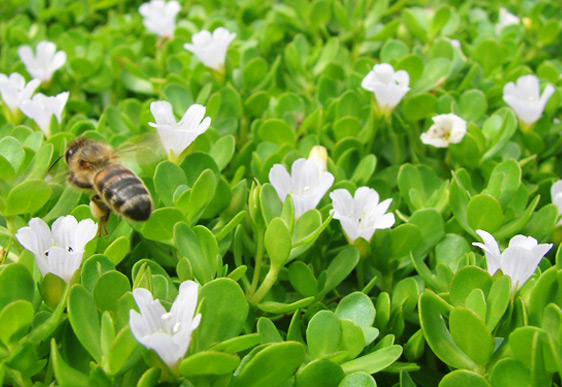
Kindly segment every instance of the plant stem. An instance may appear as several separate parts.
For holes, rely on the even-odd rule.
[[[274,266],[271,266],[263,282],[260,286],[256,293],[250,298],[250,302],[256,304],[262,301],[262,300],[276,282],[280,269]]]
[[[261,267],[263,263],[264,243],[264,232],[262,228],[258,229],[255,262],[254,272],[250,289],[249,296],[252,297],[257,289],[258,283],[260,276],[261,271]]]

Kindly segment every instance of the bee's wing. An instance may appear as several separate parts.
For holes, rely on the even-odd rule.
[[[156,133],[148,133],[144,134],[136,135],[127,139],[115,148],[115,154],[128,165],[137,165],[141,166],[145,165],[154,164],[166,158],[166,155],[159,138]]]

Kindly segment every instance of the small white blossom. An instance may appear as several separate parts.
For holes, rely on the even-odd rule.
[[[334,176],[329,172],[321,170],[313,160],[301,158],[292,163],[291,171],[290,175],[282,164],[275,164],[271,169],[269,175],[269,179],[276,191],[281,201],[284,202],[286,197],[290,194],[294,204],[295,214],[296,220],[307,211],[315,208],[334,182]]]
[[[31,47],[26,45],[20,46],[18,50],[19,56],[29,74],[33,77],[41,81],[49,81],[56,70],[63,66],[66,61],[66,55],[64,51],[60,51],[56,52],[56,47],[54,43],[47,41],[40,41],[36,47],[36,55],[34,55]]]
[[[70,281],[75,271],[79,268],[86,244],[96,235],[97,226],[90,218],[78,222],[73,216],[69,215],[57,219],[50,228],[41,218],[32,218],[29,222],[29,226],[21,228],[17,231],[15,237],[23,247],[34,254],[36,263],[42,276],[51,273],[61,278],[66,282]]]
[[[375,190],[368,187],[361,187],[356,190],[354,197],[345,189],[338,189],[329,194],[332,200],[333,208],[330,212],[334,214],[334,219],[340,220],[341,225],[348,240],[352,243],[360,237],[369,242],[377,229],[384,229],[392,227],[396,221],[393,213],[386,213],[393,199],[387,199],[379,204],[379,195]]]
[[[447,147],[452,143],[458,143],[462,141],[467,129],[466,121],[454,114],[450,113],[436,116],[432,118],[434,123],[427,132],[421,134],[421,141],[425,144],[441,148]]]
[[[526,75],[518,78],[515,85],[512,81],[505,85],[503,91],[503,99],[514,111],[521,121],[528,125],[534,124],[541,116],[547,102],[555,90],[553,86],[548,84],[545,88],[541,96],[540,91],[539,79],[533,75]]]
[[[63,110],[67,102],[69,96],[69,92],[62,92],[55,96],[45,96],[44,94],[40,93],[35,94],[32,99],[22,102],[20,109],[26,116],[34,120],[39,127],[45,134],[46,136],[49,135],[49,131],[51,116],[54,115],[60,124]]]
[[[488,273],[493,276],[498,270],[502,270],[503,274],[509,276],[514,290],[521,288],[526,281],[533,275],[538,265],[545,254],[552,248],[553,244],[539,244],[535,238],[521,235],[516,235],[511,239],[507,248],[501,253],[497,242],[491,234],[483,230],[476,230],[477,234],[480,236],[484,243],[480,243],[474,242],[473,245],[482,248],[485,253]]]
[[[0,93],[3,101],[10,110],[11,112],[15,112],[23,101],[29,100],[36,89],[40,85],[40,81],[36,79],[30,81],[26,84],[24,77],[18,73],[12,73],[9,77],[4,74],[0,74]]]
[[[395,72],[393,68],[390,64],[383,63],[375,65],[372,71],[369,72],[362,81],[361,86],[365,89],[374,93],[378,106],[383,110],[392,110],[401,100],[410,89],[408,86],[410,81],[408,73],[404,70],[399,70]]]
[[[197,303],[198,293],[198,285],[192,281],[185,281],[180,285],[178,297],[173,303],[169,313],[164,309],[159,300],[154,300],[152,295],[147,289],[137,288],[132,293],[140,313],[130,309],[129,318],[129,323],[132,334],[146,348],[154,350],[167,365],[173,368],[184,356],[190,344],[192,332],[198,327],[201,320],[201,314],[194,315]]]
[[[150,2],[142,4],[139,8],[139,12],[143,17],[143,23],[148,30],[162,37],[173,37],[176,25],[175,24],[175,20],[176,16],[181,9],[180,4],[176,1],[151,0]]]
[[[562,180],[558,180],[558,181],[554,183],[551,187],[551,197],[552,203],[556,205],[557,206],[559,215],[562,214]],[[562,225],[562,218],[558,223],[557,225]]]
[[[191,105],[187,110],[181,120],[177,123],[174,116],[171,104],[166,101],[156,101],[151,103],[150,108],[156,122],[148,124],[156,128],[163,145],[168,155],[175,157],[179,156],[199,135],[203,133],[209,128],[211,121],[210,117],[204,117],[206,109],[204,106],[197,104]]]
[[[520,23],[520,19],[516,16],[507,11],[505,8],[501,8],[499,14],[499,18],[498,22],[495,27],[496,35],[500,35],[502,30],[509,25],[518,24]]]
[[[222,70],[224,66],[227,50],[229,45],[235,37],[236,33],[231,33],[225,28],[219,27],[212,32],[212,36],[208,30],[203,30],[193,35],[191,44],[184,44],[184,48],[196,55],[201,62],[206,66],[214,69],[218,71]]]
[[[308,158],[314,162],[319,170],[322,172],[326,172],[327,170],[327,160],[328,156],[326,148],[322,146],[318,145],[315,145],[311,150]]]

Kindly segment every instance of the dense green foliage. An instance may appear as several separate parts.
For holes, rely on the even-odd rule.
[[[0,131],[0,381],[5,385],[89,385],[152,386],[167,382],[184,386],[497,386],[560,385],[562,374],[562,256],[556,251],[560,240],[559,209],[551,200],[550,186],[562,176],[562,57],[562,9],[551,1],[392,1],[386,0],[182,1],[173,38],[160,38],[145,28],[138,1],[103,0],[10,0],[0,2],[0,74],[17,72],[31,79],[18,54],[18,47],[49,40],[66,53],[66,63],[36,90],[48,96],[70,91],[61,121],[51,118],[49,135],[45,135],[34,121],[2,104]],[[50,224],[62,216],[96,220],[89,209],[90,193],[65,184],[67,166],[61,161],[49,172],[48,168],[79,135],[106,142],[116,149],[138,148],[122,162],[135,171],[149,189],[155,207],[148,222],[133,222],[112,213],[105,233],[87,243],[79,270],[68,284],[54,274],[40,275],[33,253],[23,248],[14,235],[36,217]],[[289,169],[295,160],[307,157],[315,144],[327,148],[327,169],[335,177],[331,190],[373,187],[382,199],[393,199],[389,211],[397,219],[392,228],[378,229],[371,240],[348,241],[338,220],[332,219],[330,197],[327,193],[316,207],[295,220],[293,199],[281,201],[269,179],[270,168],[279,163]],[[200,284],[198,310],[202,317],[183,360],[171,367],[136,341],[129,324],[129,310],[138,308],[131,290],[145,287],[168,309],[186,279]],[[506,274],[489,275],[483,251],[471,244],[482,241],[475,230],[487,230],[503,248],[517,233],[554,245],[533,276],[519,290]],[[152,124],[152,101],[169,101],[178,120],[193,103],[204,105],[212,125],[179,157],[167,158]],[[526,126],[502,99],[504,86],[529,73],[555,88],[539,121]],[[409,91],[393,111],[380,111],[373,95],[360,84],[378,62],[409,72]],[[195,33],[223,26],[237,35],[228,48],[224,70],[210,69],[183,47]],[[446,148],[434,148],[419,140],[436,115],[454,113],[468,122],[463,140]],[[518,16],[521,21],[496,29],[501,6]]]

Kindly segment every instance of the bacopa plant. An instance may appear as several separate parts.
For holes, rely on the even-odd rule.
[[[484,2],[356,0],[136,1],[37,1],[0,1],[0,384],[7,386],[321,386],[549,386],[562,384],[562,121],[562,9],[551,1]]]

